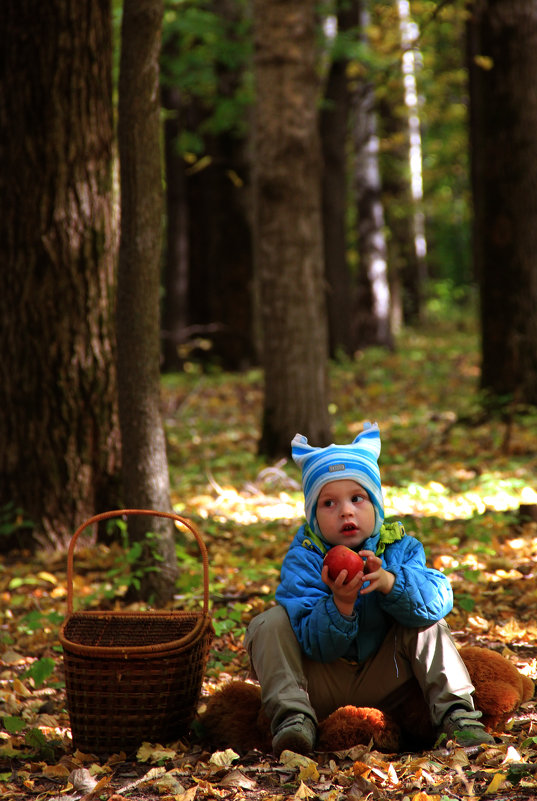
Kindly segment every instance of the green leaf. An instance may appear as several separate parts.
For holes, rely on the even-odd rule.
[[[26,671],[24,675],[33,678],[36,687],[41,687],[45,680],[54,672],[55,664],[55,660],[50,657],[45,657],[40,659],[36,662]]]
[[[14,734],[19,732],[26,728],[27,724],[22,718],[14,716],[7,716],[3,718],[3,723],[4,727],[9,734]]]

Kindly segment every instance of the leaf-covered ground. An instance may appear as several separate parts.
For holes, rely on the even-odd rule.
[[[430,331],[405,335],[394,354],[372,349],[332,367],[331,406],[335,441],[349,442],[367,419],[378,420],[383,438],[381,465],[388,517],[401,519],[424,543],[431,564],[451,575],[456,601],[449,621],[458,643],[480,644],[503,653],[526,674],[537,679],[537,523],[530,518],[537,499],[537,417],[534,410],[516,408],[492,419],[480,414],[477,338],[472,325],[463,321],[458,327],[437,325]],[[313,798],[390,799],[418,801],[458,799],[528,799],[537,797],[537,716],[534,701],[522,707],[492,748],[438,750],[423,753],[384,755],[366,748],[283,763],[264,753],[207,752],[190,735],[177,743],[145,744],[134,758],[119,754],[106,761],[72,750],[57,629],[65,613],[66,576],[65,553],[13,554],[0,567],[0,721],[0,787],[6,799],[156,799],[186,801],[206,798],[261,801]],[[241,639],[248,621],[273,601],[281,560],[302,513],[298,474],[291,463],[268,464],[255,454],[263,394],[260,371],[239,375],[204,373],[192,363],[184,374],[163,378],[163,410],[168,439],[175,510],[192,518],[204,536],[210,556],[212,614],[217,635],[211,653],[201,701],[230,677],[247,677],[248,666]],[[129,574],[129,552],[119,546],[83,545],[76,551],[75,598],[90,608],[123,608],[122,597],[134,577]],[[177,549],[183,570],[174,605],[179,609],[200,602],[200,566],[195,543],[189,540]]]

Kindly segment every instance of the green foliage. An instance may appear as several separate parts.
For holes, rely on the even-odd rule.
[[[0,507],[0,537],[8,537],[23,529],[31,529],[33,525],[32,521],[27,518],[23,510],[15,506],[14,502],[9,502]]]
[[[164,17],[161,65],[162,84],[174,87],[180,91],[182,107],[186,110],[195,100],[203,112],[194,128],[189,122],[189,115],[185,114],[183,130],[177,146],[182,153],[193,152],[200,155],[203,151],[203,135],[226,133],[243,135],[247,124],[247,108],[251,104],[253,95],[251,74],[247,68],[252,48],[249,17],[246,13],[246,0],[236,2],[233,19],[227,19],[212,9],[211,4],[197,0],[167,0]]]
[[[17,628],[18,632],[22,634],[32,634],[45,628],[56,628],[62,621],[64,616],[60,612],[54,611],[44,613],[39,610],[34,609],[21,617],[18,623]]]
[[[103,590],[104,597],[110,599],[123,596],[131,589],[138,591],[145,575],[150,572],[155,572],[159,570],[158,562],[163,560],[156,546],[158,535],[152,532],[146,532],[143,541],[130,542],[127,525],[124,520],[115,519],[109,522],[109,526],[119,533],[121,546],[112,549],[113,561],[112,566],[105,572],[106,580]],[[98,594],[91,594],[89,598],[90,602],[94,602]]]
[[[50,657],[43,657],[32,664],[32,666],[23,674],[33,679],[35,687],[38,688],[42,686],[46,680],[48,678],[52,675],[55,669],[55,660]]]
[[[15,716],[3,716],[3,725],[7,732],[12,734],[20,732],[27,727],[27,723],[22,718]]]

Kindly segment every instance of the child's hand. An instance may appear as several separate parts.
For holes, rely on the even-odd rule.
[[[378,591],[385,595],[389,593],[393,587],[395,580],[394,574],[386,570],[382,566],[382,560],[371,551],[367,550],[359,551],[359,555],[366,560],[366,571],[365,580],[370,583],[366,588],[360,590],[361,595],[371,593],[369,592]]]
[[[331,589],[336,606],[341,614],[351,616],[354,611],[354,606],[364,579],[364,575],[362,571],[358,572],[349,582],[344,583],[347,576],[347,570],[341,570],[335,580],[330,579],[328,566],[326,564],[322,570],[321,577],[325,584]]]

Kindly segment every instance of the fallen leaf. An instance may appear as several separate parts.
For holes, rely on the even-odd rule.
[[[39,579],[41,579],[45,581],[54,585],[58,584],[57,583],[57,578],[53,575],[47,571],[41,571],[37,574]]]
[[[239,759],[239,755],[235,751],[229,748],[224,751],[220,751],[214,752],[209,760],[211,764],[223,767],[231,766],[233,762]]]
[[[12,685],[13,691],[19,696],[27,698],[31,697],[32,695],[31,691],[17,678],[14,678]]]
[[[235,787],[247,790],[254,790],[257,786],[256,781],[248,778],[241,770],[236,769],[229,772],[219,783],[220,784],[225,787]]]
[[[301,781],[299,786],[296,792],[293,797],[296,799],[303,799],[312,797],[316,795],[316,793],[308,787],[305,783]]]
[[[522,762],[522,758],[520,754],[517,749],[513,746],[508,746],[507,752],[502,764]]]
[[[176,796],[174,801],[194,801],[198,788],[197,786],[193,786],[183,793]]]
[[[42,769],[42,774],[50,779],[56,779],[69,778],[70,772],[66,766],[62,764],[55,765],[45,765]]]
[[[316,782],[319,778],[319,772],[317,768],[317,764],[313,760],[309,760],[307,764],[300,767],[298,776],[300,780],[310,779]]]
[[[185,793],[185,789],[184,787],[172,772],[169,772],[154,780],[153,785],[161,794],[169,793],[176,796]]]
[[[484,793],[490,795],[496,793],[503,785],[506,779],[505,774],[501,773],[496,773]]]
[[[390,763],[388,769],[388,779],[391,784],[395,785],[399,784],[399,780],[397,774],[397,773],[392,763]]]
[[[284,750],[280,756],[280,763],[289,768],[299,768],[307,766],[314,761],[310,759],[310,758],[289,750]],[[318,763],[312,763],[316,765]]]
[[[145,741],[139,748],[136,755],[138,760],[142,762],[148,762],[146,761],[157,762],[163,760],[172,759],[177,755],[175,749],[167,749],[159,744],[152,744]]]
[[[97,784],[97,780],[95,780],[88,769],[84,768],[74,769],[69,775],[69,778],[74,788],[87,794],[93,791]]]

